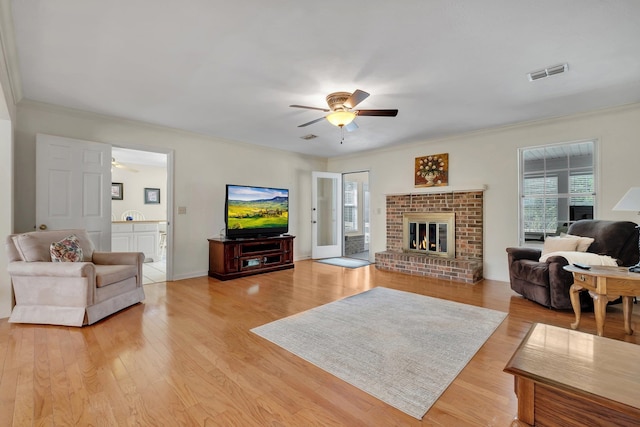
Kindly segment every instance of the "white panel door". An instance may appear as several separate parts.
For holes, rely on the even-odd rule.
[[[312,174],[312,258],[315,259],[342,256],[342,174],[338,173],[320,172],[313,171]]]
[[[42,134],[37,134],[36,143],[36,227],[41,230],[51,229],[85,228],[98,251],[109,251],[111,247],[111,145]]]

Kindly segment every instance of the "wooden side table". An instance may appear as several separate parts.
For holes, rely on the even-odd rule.
[[[508,373],[514,375],[515,389],[518,400],[518,416],[510,426],[549,425],[574,426],[637,426],[640,417],[640,345],[633,344],[544,324],[534,324],[504,369]]]
[[[594,302],[594,311],[598,336],[603,336],[606,313],[606,308],[608,301],[616,299],[621,296],[623,301],[623,312],[625,332],[630,335],[634,333],[631,327],[631,318],[633,307],[633,297],[640,295],[640,273],[629,272],[627,267],[592,266],[589,270],[581,269],[572,265],[567,265],[563,269],[573,273],[574,283],[570,289],[570,298],[576,318],[575,322],[571,324],[572,329],[577,329],[579,325],[581,316],[581,310],[578,292],[588,290]]]

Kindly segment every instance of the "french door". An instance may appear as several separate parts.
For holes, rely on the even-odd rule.
[[[342,174],[338,173],[322,172],[313,171],[312,174],[312,258],[315,259],[342,256]]]

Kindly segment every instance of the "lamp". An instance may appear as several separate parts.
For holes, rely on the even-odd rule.
[[[340,110],[336,110],[327,115],[326,118],[333,125],[341,128],[351,123],[356,117],[356,113],[350,111]]]
[[[640,187],[631,187],[627,192],[613,208],[614,211],[636,211],[640,215]],[[640,273],[640,260],[636,265],[629,267],[629,271],[632,272]],[[640,235],[639,237],[639,252],[640,250]],[[638,228],[640,233],[640,225],[635,228]]]

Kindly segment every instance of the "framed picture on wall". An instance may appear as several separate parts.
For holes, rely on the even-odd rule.
[[[415,167],[414,171],[415,187],[448,186],[448,180],[449,171],[448,160],[448,153],[441,154],[436,154],[425,156],[415,158]]]
[[[123,183],[112,183],[111,190],[111,194],[112,200],[123,200]]]
[[[144,191],[144,203],[147,204],[160,204],[160,189],[156,188],[145,188]]]

